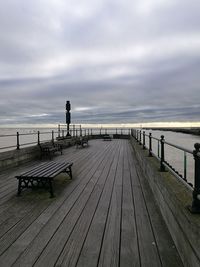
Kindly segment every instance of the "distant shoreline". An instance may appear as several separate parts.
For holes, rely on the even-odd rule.
[[[142,129],[152,130],[167,131],[177,132],[189,134],[196,135],[200,135],[200,127],[188,128],[180,128],[176,127],[164,128],[166,127],[160,128],[153,128],[147,127],[149,128],[144,128]]]

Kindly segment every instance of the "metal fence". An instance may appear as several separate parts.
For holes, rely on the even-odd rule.
[[[15,133],[11,134],[4,134],[0,135],[0,152],[16,149],[19,150],[20,148],[29,146],[38,145],[43,142],[54,141],[59,139],[63,139],[67,137],[71,137],[88,136],[93,137],[98,136],[102,136],[106,134],[113,135],[130,135],[131,130],[127,128],[102,128],[104,127],[96,128],[85,128],[80,125],[70,125],[70,127],[69,132],[68,132],[66,124],[59,124],[58,129],[54,130],[45,131],[37,130],[39,131],[34,130],[34,132],[28,133],[20,133],[19,131]]]
[[[152,136],[152,133],[146,134],[145,131],[135,129],[131,129],[131,134],[142,147],[143,149],[147,149],[149,157],[153,156],[157,158],[160,162],[160,171],[163,172],[168,170],[185,184],[193,193],[193,200],[192,205],[190,209],[192,213],[200,213],[200,143],[193,144],[195,149],[193,151],[177,145],[166,141],[163,134],[160,139]],[[166,151],[167,147],[175,149],[181,152],[183,156],[182,158],[183,170],[182,174],[174,168],[173,162],[169,162],[166,158]],[[188,171],[187,166],[188,156],[192,156],[193,160],[193,170],[194,168],[193,177],[193,184],[188,180],[187,173]]]

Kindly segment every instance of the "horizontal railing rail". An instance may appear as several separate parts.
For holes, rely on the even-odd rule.
[[[194,213],[200,213],[200,144],[198,143],[194,144],[194,151],[191,150],[164,140],[164,135],[161,135],[160,139],[152,136],[152,133],[146,134],[145,131],[140,130],[136,129],[131,129],[131,136],[135,138],[137,142],[141,145],[143,149],[148,149],[148,155],[156,157],[160,163],[160,172],[164,172],[168,170],[176,177],[184,183],[189,189],[193,191],[193,199],[192,204],[189,210]],[[180,173],[173,165],[173,163],[166,161],[166,146],[174,148],[182,152],[184,156],[183,159],[183,173]],[[194,168],[194,182],[192,183],[188,181],[187,172],[187,154],[192,155],[194,160],[193,164]],[[155,150],[155,144],[153,148],[153,141],[157,141],[157,153]],[[146,140],[148,137],[148,141]]]
[[[44,142],[53,141],[66,138],[84,136],[90,136],[90,137],[98,135],[102,136],[106,134],[115,135],[130,135],[131,131],[131,129],[127,128],[105,128],[101,127],[89,128],[82,127],[81,125],[70,125],[69,133],[69,137],[67,134],[67,128],[65,124],[59,124],[58,126],[58,130],[45,131],[37,131],[25,133],[16,132],[16,134],[8,134],[0,135],[0,141],[4,138],[8,138],[7,142],[0,142],[0,152],[15,149],[19,150],[22,146],[23,147],[34,145],[39,145],[39,144]]]

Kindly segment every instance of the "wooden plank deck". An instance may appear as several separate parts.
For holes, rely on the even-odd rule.
[[[32,162],[17,168],[0,173],[0,266],[18,266],[22,267],[33,266],[77,266],[81,267],[110,266],[153,266],[165,266],[170,267],[183,266],[171,237],[155,202],[151,191],[143,176],[127,140],[113,140],[107,143],[100,140],[89,141],[89,147],[78,149],[72,147],[63,151],[63,155],[55,157],[54,160],[64,160],[73,162],[73,180],[67,179],[65,174],[60,174],[55,180],[55,198],[50,199],[47,190],[27,190],[23,192],[21,197],[17,197],[17,181],[14,176],[39,163]]]

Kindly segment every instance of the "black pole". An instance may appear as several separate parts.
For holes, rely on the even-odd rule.
[[[142,132],[141,134],[142,131],[140,129],[139,134],[139,143],[141,146],[142,142],[142,137],[141,139]]]
[[[152,155],[152,135],[153,134],[149,133],[149,157],[153,156]]]
[[[38,145],[40,145],[40,131],[37,132],[38,140]]]
[[[160,167],[160,171],[163,172],[165,171],[165,167],[163,163],[164,163],[165,159],[164,152],[164,136],[162,135],[160,140],[161,146],[161,154]]]
[[[145,141],[145,131],[143,131],[143,149],[145,149],[145,144],[146,146]]]
[[[70,132],[69,128],[71,121],[71,113],[70,115],[71,106],[70,101],[66,101],[66,117],[67,131],[67,136],[70,136]]]
[[[193,151],[194,161],[194,166],[195,170],[194,175],[194,184],[193,197],[192,206],[190,207],[189,208],[192,213],[200,213],[200,143],[196,143],[194,144],[195,150]]]
[[[19,134],[19,132],[17,132],[17,150],[21,149],[20,148]]]

